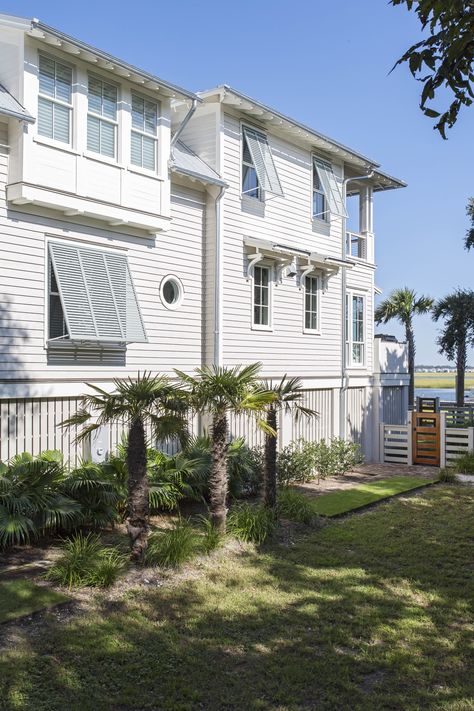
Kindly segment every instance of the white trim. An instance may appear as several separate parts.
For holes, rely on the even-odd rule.
[[[306,273],[302,280],[301,290],[303,302],[303,334],[320,336],[322,334],[321,325],[321,276],[313,272]],[[308,328],[306,325],[306,279],[316,279],[316,328]]]
[[[175,310],[179,308],[182,304],[184,299],[185,294],[184,287],[181,280],[174,274],[168,274],[161,280],[160,285],[160,298],[164,307],[170,310]],[[164,296],[164,288],[167,282],[173,282],[177,286],[178,290],[178,295],[177,300],[171,303],[167,302]]]
[[[255,294],[255,269],[252,270],[251,285],[251,329],[257,331],[264,331],[269,332],[273,331],[273,265],[266,262],[258,263],[258,268],[268,269],[268,297],[269,301],[268,306],[268,325],[262,324],[256,324],[254,320]]]
[[[347,331],[345,335],[345,343],[347,368],[356,370],[367,369],[367,291],[347,287],[345,299],[347,298],[348,302],[348,309],[344,303],[344,314],[347,310]],[[353,340],[352,341],[353,326],[353,297],[359,297],[363,299],[363,341],[355,343],[359,345],[360,343],[363,347],[363,357],[361,362],[354,362],[352,352]]]

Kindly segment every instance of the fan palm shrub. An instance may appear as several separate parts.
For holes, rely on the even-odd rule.
[[[216,366],[206,366],[196,369],[194,375],[189,375],[179,371],[175,371],[187,389],[190,403],[196,411],[209,414],[212,420],[211,431],[212,448],[209,479],[210,499],[210,513],[214,526],[223,534],[226,529],[228,485],[227,460],[229,447],[228,436],[228,413],[254,415],[257,425],[266,431],[273,432],[262,418],[265,408],[275,397],[274,393],[264,388],[259,379],[261,365],[257,363],[245,367],[239,366],[228,368]]]
[[[27,543],[43,534],[69,528],[82,520],[81,504],[61,490],[65,476],[61,453],[47,450],[36,457],[26,453],[15,456],[6,463],[0,462],[0,548]]]
[[[156,440],[165,440],[170,437],[178,437],[184,445],[187,438],[187,405],[181,393],[166,376],[154,376],[139,373],[137,379],[114,379],[114,389],[111,393],[89,383],[93,393],[82,396],[80,407],[76,414],[62,424],[67,427],[83,426],[77,439],[84,439],[100,426],[124,420],[128,428],[126,452],[127,491],[126,524],[130,542],[132,561],[143,564],[146,550],[149,528],[149,486],[147,464],[147,444],[145,428],[148,423]]]
[[[409,387],[409,410],[413,409],[415,400],[414,389],[415,356],[416,350],[413,321],[413,317],[424,314],[430,311],[433,305],[433,299],[428,296],[419,296],[412,290],[406,287],[393,291],[386,300],[382,301],[375,310],[374,319],[377,324],[386,323],[394,319],[400,322],[403,326],[405,330],[405,336],[408,346],[408,366],[410,378]]]
[[[65,474],[60,489],[65,495],[79,503],[81,508],[81,523],[96,528],[103,528],[119,520],[119,506],[122,496],[119,483],[116,479],[107,474],[99,463],[83,462],[80,466]]]

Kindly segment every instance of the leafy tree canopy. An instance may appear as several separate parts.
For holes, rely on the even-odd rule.
[[[470,225],[466,233],[465,242],[465,249],[470,250],[474,245],[474,198],[470,198],[467,205],[466,212],[470,220]]]

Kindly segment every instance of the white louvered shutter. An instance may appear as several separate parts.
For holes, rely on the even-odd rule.
[[[280,181],[274,162],[273,156],[269,145],[266,136],[252,129],[244,128],[244,133],[260,186],[265,191],[279,196],[283,196],[283,192]]]
[[[315,158],[314,162],[320,182],[328,202],[330,214],[340,217],[346,217],[348,216],[344,202],[341,187],[335,176],[334,172],[331,165]]]
[[[147,340],[126,256],[88,248],[52,242],[48,245],[69,335],[70,340],[116,342],[143,342]]]

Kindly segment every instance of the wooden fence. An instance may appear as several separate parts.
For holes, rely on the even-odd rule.
[[[405,465],[412,464],[412,440],[411,425],[387,425],[382,423],[380,426],[380,444],[381,462],[386,463],[401,464]]]

